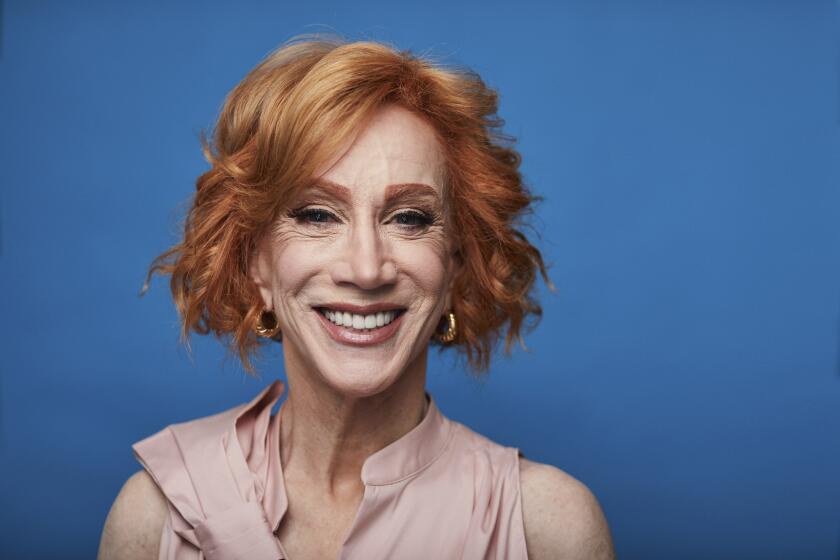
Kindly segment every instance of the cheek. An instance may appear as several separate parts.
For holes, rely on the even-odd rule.
[[[273,263],[273,279],[276,290],[283,293],[294,292],[305,284],[306,280],[324,266],[323,262],[316,257],[319,253],[313,250],[311,243],[289,241],[284,243],[275,250],[275,257]]]
[[[445,245],[441,243],[413,243],[401,245],[395,255],[399,268],[411,276],[423,290],[437,295],[441,293],[448,283],[447,254]]]

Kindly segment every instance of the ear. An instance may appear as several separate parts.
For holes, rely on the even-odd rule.
[[[272,261],[270,248],[263,238],[255,243],[249,256],[248,269],[248,276],[258,288],[264,304],[267,309],[273,309],[272,286]]]

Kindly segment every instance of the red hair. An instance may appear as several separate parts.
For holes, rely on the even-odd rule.
[[[458,327],[456,340],[449,344],[463,353],[476,374],[487,370],[493,349],[504,334],[506,353],[516,339],[525,347],[520,334],[529,315],[538,320],[542,312],[532,293],[537,270],[552,288],[540,253],[521,231],[520,223],[536,198],[529,193],[518,170],[521,159],[510,138],[500,131],[503,122],[497,115],[498,95],[470,70],[445,68],[379,43],[316,39],[295,40],[275,51],[250,72],[228,96],[217,123],[213,142],[202,142],[211,168],[197,179],[196,192],[185,220],[183,240],[152,261],[143,291],[154,273],[171,274],[170,288],[182,321],[182,338],[187,342],[190,331],[215,334],[237,352],[247,372],[254,371],[249,360],[259,345],[253,329],[264,302],[248,274],[248,263],[256,241],[277,217],[279,211],[358,130],[361,123],[384,104],[397,103],[423,117],[435,130],[446,154],[448,213],[458,218],[450,225],[461,266],[455,280],[452,301]]]

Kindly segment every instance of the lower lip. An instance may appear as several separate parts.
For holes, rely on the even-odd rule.
[[[327,331],[334,340],[340,343],[356,346],[369,346],[379,344],[391,338],[396,332],[405,313],[403,312],[387,325],[373,329],[367,330],[360,330],[350,329],[337,325],[329,320],[320,311],[316,310],[314,311]]]

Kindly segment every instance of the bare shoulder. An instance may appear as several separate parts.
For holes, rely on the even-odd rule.
[[[556,559],[576,560],[581,559],[612,560],[615,555],[609,530],[600,505],[589,489],[576,479],[554,466],[520,459],[520,479],[523,515],[529,560]]]
[[[123,486],[112,506],[105,523],[99,547],[98,560],[158,560],[160,541],[167,510],[166,499],[152,479],[145,471],[139,471],[130,477]]]

